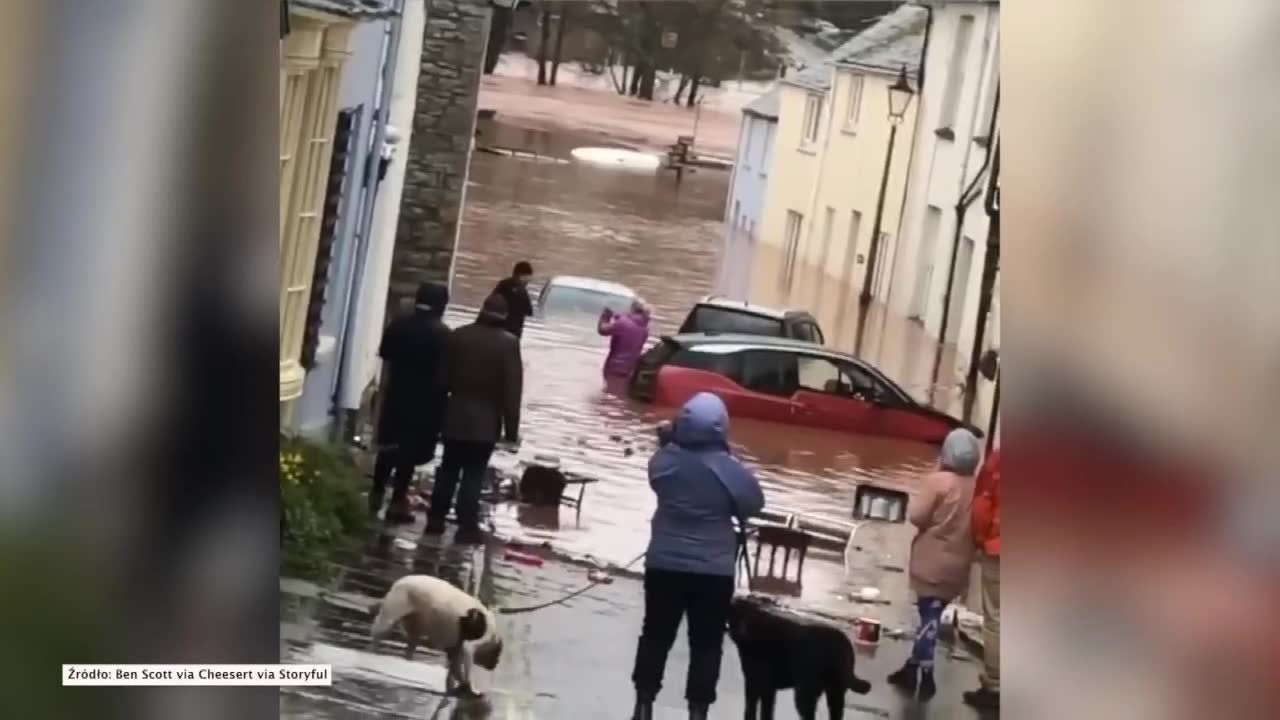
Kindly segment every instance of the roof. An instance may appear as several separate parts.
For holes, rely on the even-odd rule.
[[[752,313],[758,315],[772,317],[780,320],[794,315],[810,315],[805,311],[790,309],[782,309],[716,296],[708,296],[697,304]]]
[[[760,96],[743,107],[742,113],[770,120],[777,120],[779,116],[780,104],[779,100],[780,91],[776,88]]]
[[[628,297],[636,297],[635,291],[620,283],[588,277],[562,275],[553,277],[547,284],[547,288],[558,287],[564,287]]]
[[[288,6],[321,12],[332,15],[360,20],[368,20],[392,17],[399,14],[392,0],[288,0]]]
[[[918,70],[923,49],[924,37],[928,21],[928,10],[917,5],[905,4],[881,18],[865,30],[835,50],[819,65],[807,69],[783,80],[789,84],[813,90],[826,91],[830,86],[832,70],[835,66],[856,67],[867,71],[897,74],[905,65],[909,75],[914,75]]]

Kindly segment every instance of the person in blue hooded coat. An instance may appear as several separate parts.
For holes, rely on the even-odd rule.
[[[746,467],[730,455],[727,438],[729,416],[723,401],[711,393],[698,393],[681,410],[670,432],[660,432],[661,446],[649,463],[650,484],[657,497],[657,508],[652,519],[645,574],[645,615],[632,678],[637,697],[633,720],[652,720],[653,703],[660,689],[667,657],[683,618],[687,615],[690,655],[686,691],[691,720],[706,719],[709,706],[714,703],[721,662],[723,638],[733,594],[738,541],[733,521],[757,515],[765,505],[759,482]]]

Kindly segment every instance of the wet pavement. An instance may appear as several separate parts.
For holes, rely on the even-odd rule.
[[[641,616],[642,593],[637,579],[621,578],[561,607],[502,618],[507,648],[486,701],[457,703],[440,695],[444,675],[439,660],[405,662],[390,643],[375,655],[363,651],[369,620],[367,609],[397,577],[414,571],[441,575],[474,590],[494,606],[525,605],[575,589],[586,582],[586,568],[552,559],[539,568],[505,564],[502,551],[462,553],[432,544],[417,546],[415,529],[405,527],[396,538],[373,540],[362,556],[348,559],[330,600],[305,583],[287,583],[282,589],[289,614],[284,652],[292,662],[333,662],[335,687],[290,689],[282,695],[282,718],[374,718],[416,717],[577,718],[626,717],[631,700],[629,673]],[[709,170],[688,174],[678,186],[671,175],[649,176],[477,153],[472,162],[448,323],[456,327],[473,319],[476,306],[517,260],[530,260],[540,281],[557,274],[587,275],[628,284],[655,307],[656,333],[673,332],[693,303],[714,288],[728,173]],[[645,476],[657,426],[671,411],[638,404],[606,387],[600,373],[606,345],[594,332],[593,318],[530,321],[522,343],[526,371],[520,456],[496,455],[494,465],[511,469],[537,455],[556,455],[564,468],[600,480],[588,488],[579,519],[567,508],[555,513],[499,503],[491,513],[498,537],[550,543],[560,557],[590,558],[615,566],[633,559],[646,546],[654,501]],[[911,442],[817,431],[738,419],[731,424],[733,450],[759,474],[770,512],[802,514],[835,527],[850,520],[856,485],[871,482],[910,491],[936,461],[936,448]],[[912,531],[901,525],[862,527],[849,569],[834,550],[814,549],[806,561],[801,594],[789,603],[835,617],[871,616],[890,629],[912,631],[916,625],[903,571]],[[976,686],[977,663],[960,659],[939,661],[940,692],[924,715],[882,683],[906,653],[907,642],[886,639],[874,657],[859,658],[859,672],[876,686],[868,698],[849,696],[850,717],[977,717],[958,706],[960,691]],[[599,137],[525,129],[484,121],[481,142],[564,158],[577,145],[601,145]],[[728,645],[716,717],[741,716],[742,690],[736,653]],[[678,645],[670,660],[662,717],[680,717],[684,650]],[[849,593],[863,586],[879,587],[889,605],[851,603]],[[780,701],[780,717],[793,717],[788,693]]]

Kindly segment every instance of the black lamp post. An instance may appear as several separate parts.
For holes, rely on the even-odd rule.
[[[908,80],[905,66],[903,66],[895,83],[888,88],[890,133],[874,221],[870,248],[863,285],[859,298],[860,304],[864,306],[868,305],[872,298],[872,285],[879,248],[884,207],[897,130],[905,115],[915,93]]]

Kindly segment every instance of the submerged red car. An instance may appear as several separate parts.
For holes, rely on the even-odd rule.
[[[966,427],[980,438],[984,433],[940,411],[921,405],[874,367],[854,357],[814,344],[791,339],[743,335],[716,335],[699,334],[665,337],[642,357],[628,387],[632,397],[664,406],[680,406],[697,392],[710,391],[723,398],[732,416],[847,432],[939,443],[955,428]]]

